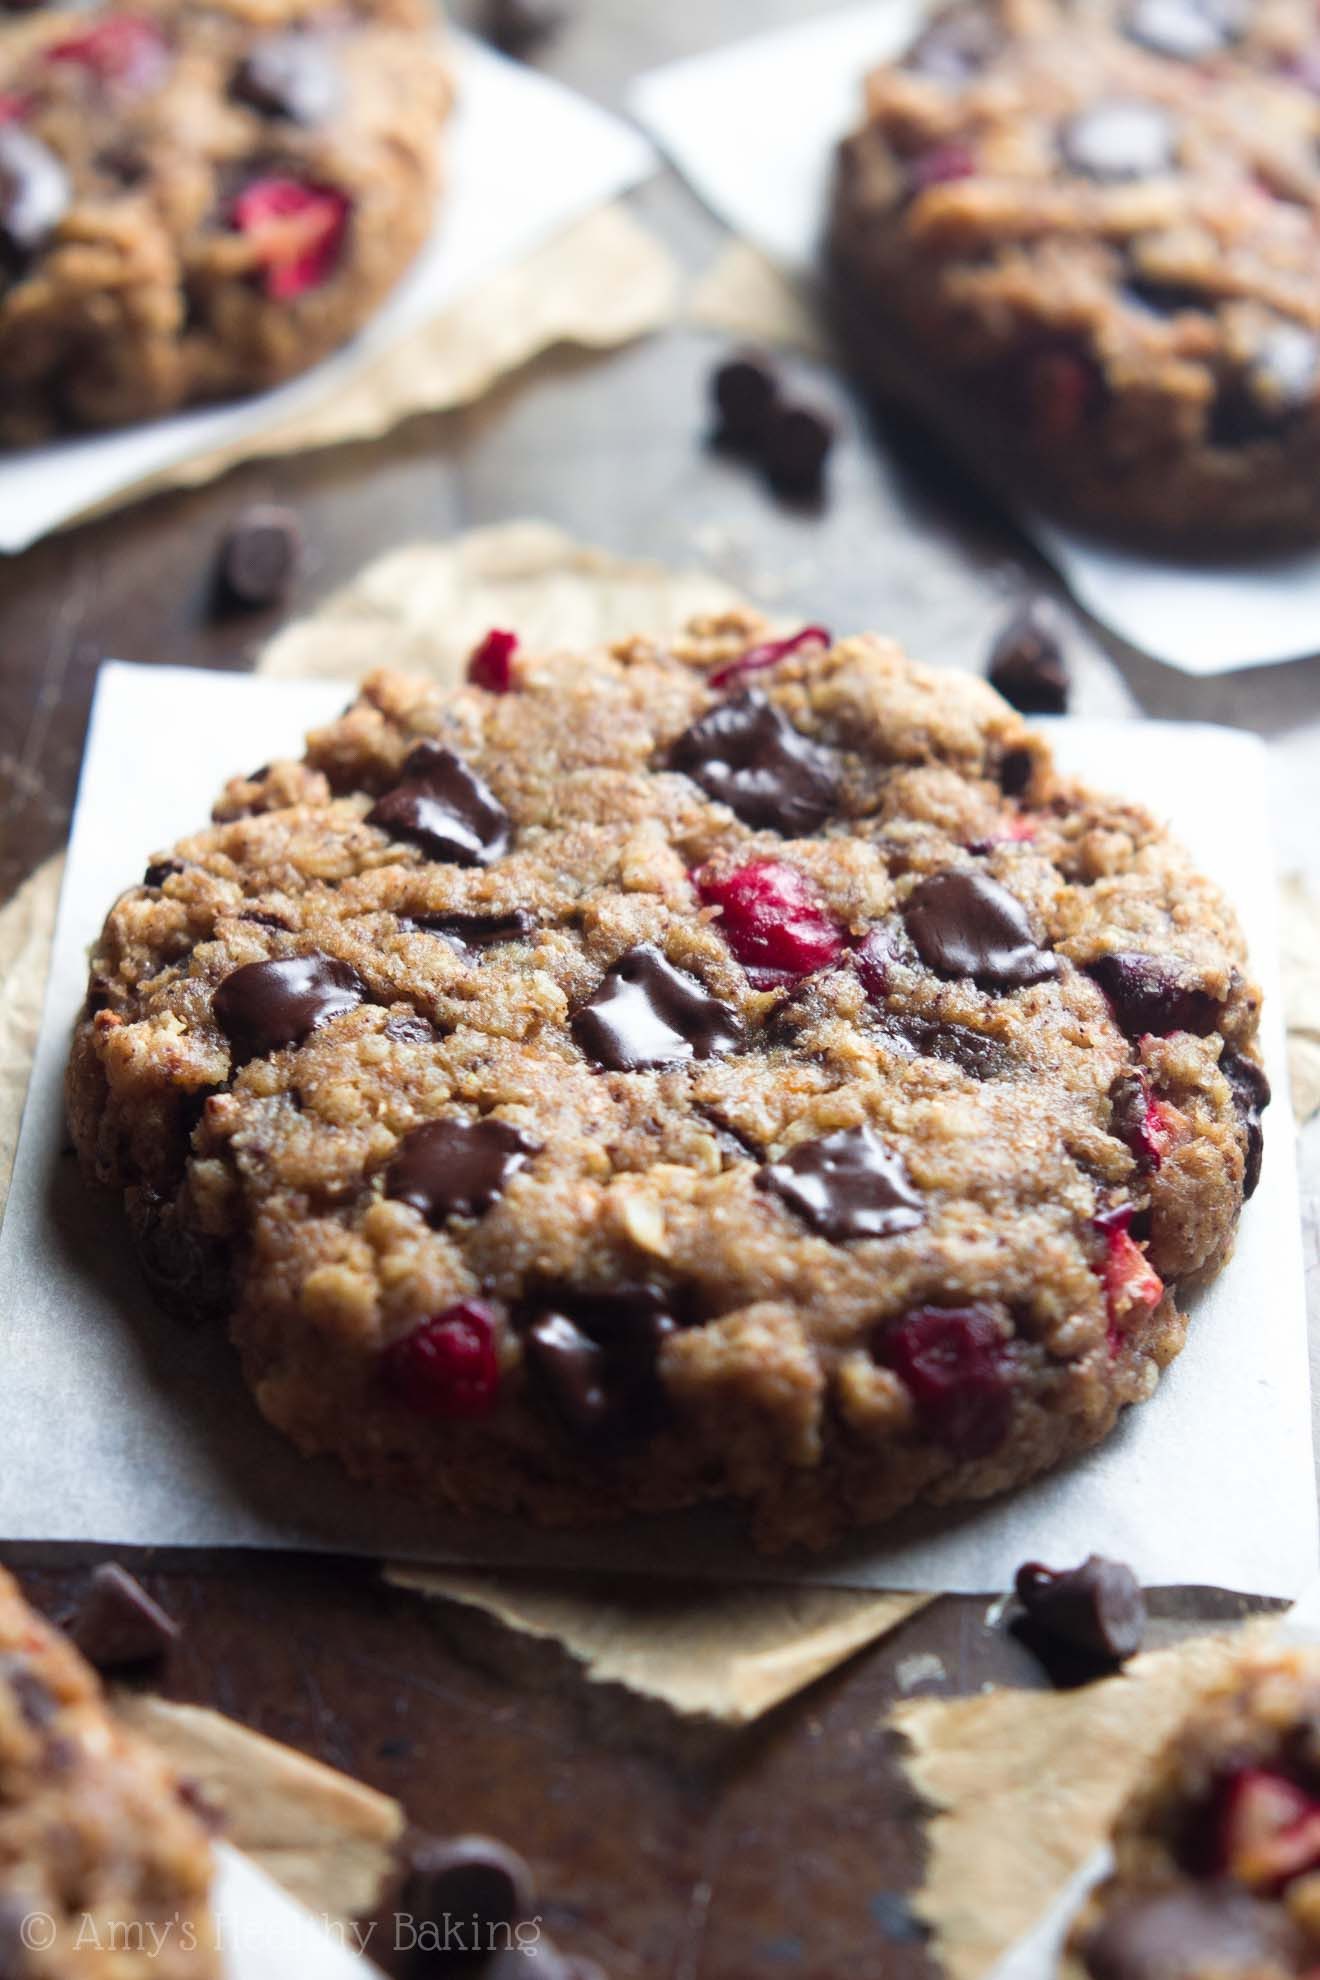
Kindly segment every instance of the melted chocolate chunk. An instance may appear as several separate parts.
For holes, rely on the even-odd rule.
[[[1092,1555],[1077,1569],[1056,1572],[1032,1561],[1018,1570],[1015,1590],[1031,1624],[1058,1643],[1096,1662],[1119,1664],[1140,1650],[1146,1624],[1146,1606],[1139,1582],[1127,1564]]]
[[[1129,1038],[1149,1033],[1163,1036],[1178,1030],[1204,1036],[1214,1029],[1221,1012],[1220,1002],[1188,977],[1185,964],[1129,950],[1102,956],[1086,965],[1086,971],[1106,994],[1120,1027]]]
[[[758,690],[748,690],[702,716],[673,744],[671,766],[689,775],[709,796],[726,805],[748,826],[804,837],[816,831],[837,806],[839,770],[831,752],[796,730],[778,708]]]
[[[908,1178],[900,1157],[886,1146],[869,1126],[839,1131],[813,1141],[797,1144],[784,1156],[757,1173],[756,1187],[777,1195],[812,1228],[833,1242],[891,1236],[921,1225],[925,1216],[922,1199]]]
[[[72,1632],[75,1647],[99,1670],[107,1671],[160,1661],[181,1635],[180,1627],[131,1574],[114,1562],[96,1567]]]
[[[610,968],[596,993],[572,1015],[572,1030],[580,1047],[600,1068],[629,1072],[725,1055],[740,1049],[745,1035],[738,1013],[708,991],[697,978],[672,966],[654,944],[642,943],[630,950]]]
[[[911,1046],[918,1055],[938,1058],[979,1079],[1002,1077],[1012,1072],[1017,1062],[1011,1050],[998,1040],[956,1023],[935,1021],[908,1014],[898,1015],[886,1014],[880,1025],[882,1032]]]
[[[256,962],[237,969],[224,979],[213,996],[214,1018],[230,1040],[236,1064],[303,1042],[316,1028],[358,1006],[367,996],[366,986],[352,965],[315,951],[311,955]]]
[[[1073,171],[1103,184],[1154,177],[1173,168],[1176,152],[1175,127],[1167,112],[1155,104],[1141,101],[1113,99],[1101,102],[1071,118],[1060,133],[1060,148],[1065,164]]]
[[[516,908],[507,912],[483,914],[470,912],[426,913],[404,918],[401,926],[443,936],[464,949],[488,947],[508,941],[527,940],[537,931],[536,918],[526,909]]]
[[[386,1195],[412,1205],[436,1228],[452,1215],[480,1216],[497,1200],[514,1176],[540,1148],[512,1125],[496,1118],[475,1121],[453,1120],[430,1121],[410,1132],[404,1139],[386,1171]]]
[[[1246,1135],[1246,1148],[1243,1189],[1244,1199],[1250,1199],[1259,1183],[1263,1154],[1263,1129],[1261,1116],[1271,1099],[1271,1088],[1264,1069],[1226,1045],[1220,1055],[1220,1069],[1228,1082]]]
[[[401,782],[376,803],[366,821],[397,837],[417,844],[432,860],[463,865],[487,865],[503,856],[509,847],[511,835],[509,816],[485,783],[453,751],[427,741],[417,746],[408,757]]]
[[[425,1837],[411,1849],[399,1907],[423,1932],[428,1924],[438,1944],[449,1944],[453,1953],[486,1951],[507,1937],[507,1928],[530,1916],[536,1899],[530,1870],[522,1857],[490,1837],[471,1835],[440,1840]],[[461,1947],[454,1945],[454,1931],[466,1932]]]
[[[18,269],[44,244],[68,210],[71,200],[70,182],[64,166],[49,148],[29,133],[12,125],[0,125],[0,253]]]
[[[1005,993],[1057,976],[1058,960],[1035,942],[1025,908],[1012,893],[985,875],[968,870],[950,869],[923,880],[909,898],[904,910],[905,924],[924,962],[942,976],[971,978],[983,989]]]
[[[232,82],[233,97],[267,117],[281,118],[306,127],[323,123],[331,117],[343,99],[340,70],[325,42],[313,34],[300,33],[274,34],[258,44],[240,65]]]
[[[408,1043],[429,1043],[436,1037],[435,1029],[429,1021],[417,1014],[392,1017],[384,1027],[384,1036],[395,1042]]]
[[[566,1289],[539,1310],[525,1333],[524,1348],[533,1388],[569,1431],[597,1442],[644,1433],[655,1424],[664,1403],[655,1368],[662,1343],[679,1328],[667,1296],[654,1286],[636,1284],[602,1294]]]
[[[1229,1972],[1292,1967],[1301,1953],[1299,1938],[1286,1913],[1230,1886],[1186,1886],[1132,1897],[1116,1905],[1086,1941],[1083,1956],[1091,1980],[1190,1980],[1206,1970]]]

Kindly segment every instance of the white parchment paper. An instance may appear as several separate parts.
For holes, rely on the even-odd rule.
[[[433,234],[392,296],[351,344],[287,385],[231,404],[203,408],[101,435],[70,439],[0,458],[0,551],[15,552],[117,492],[183,460],[238,441],[322,402],[361,368],[510,262],[646,176],[656,164],[654,149],[635,129],[524,65],[506,60],[474,40],[456,35],[453,42],[459,93],[458,106],[443,136],[444,186]]]
[[[926,9],[926,0],[869,0],[858,5],[655,71],[633,86],[633,107],[698,193],[727,224],[795,276],[810,279],[818,265],[835,144],[860,119],[865,71],[902,51]],[[1320,553],[1284,556],[1246,563],[1193,565],[1115,548],[1027,515],[1021,521],[1080,602],[1094,617],[1135,647],[1191,675],[1206,675],[1304,657],[1320,651]]]
[[[1266,752],[1254,738],[1210,727],[1063,720],[1050,725],[1063,764],[1149,804],[1172,823],[1238,905],[1266,993],[1266,1052],[1279,1099],[1267,1118],[1265,1171],[1228,1268],[1195,1302],[1191,1342],[1150,1403],[1134,1411],[1100,1451],[1002,1502],[907,1521],[819,1560],[758,1560],[733,1516],[695,1514],[589,1534],[543,1535],[510,1522],[431,1515],[350,1485],[329,1462],[306,1462],[260,1420],[219,1332],[166,1322],[144,1293],[116,1203],[82,1184],[62,1132],[61,1082],[70,1029],[85,986],[85,953],[114,894],[139,878],[146,858],[202,822],[225,777],[252,761],[298,751],[303,730],[333,715],[347,700],[344,686],[108,664],[100,675],[59,917],[46,1007],[0,1249],[0,1537],[166,1545],[302,1546],[455,1563],[615,1567],[895,1589],[998,1591],[1024,1557],[1079,1558],[1095,1547],[1130,1560],[1148,1585],[1189,1583],[1292,1596],[1318,1569],[1300,1237],[1284,1078],[1271,856],[1265,822]]]
[[[308,1980],[369,1980],[378,1970],[358,1955],[351,1932],[331,1928],[292,1899],[248,1858],[224,1843],[214,1845],[216,1872],[211,1895],[212,1915],[225,1980]]]

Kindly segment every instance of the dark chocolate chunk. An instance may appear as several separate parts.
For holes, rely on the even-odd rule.
[[[1270,1083],[1262,1067],[1226,1045],[1221,1052],[1219,1066],[1229,1084],[1246,1137],[1246,1147],[1243,1188],[1244,1198],[1250,1199],[1258,1185],[1263,1157],[1263,1129],[1261,1116],[1271,1099]]]
[[[1103,184],[1151,177],[1172,169],[1176,157],[1175,125],[1165,109],[1146,101],[1113,99],[1095,104],[1067,121],[1060,135],[1060,148],[1065,164],[1074,171]]]
[[[485,0],[482,27],[485,37],[504,53],[516,57],[529,56],[562,27],[567,17],[566,8],[556,0]]]
[[[18,269],[44,244],[66,213],[71,201],[70,182],[65,167],[46,145],[26,131],[12,124],[0,125],[0,253]]]
[[[923,1200],[909,1180],[900,1157],[886,1146],[868,1125],[795,1145],[787,1154],[758,1172],[757,1187],[777,1195],[815,1230],[832,1241],[888,1237],[916,1227],[924,1221]]]
[[[663,1402],[656,1375],[657,1356],[663,1341],[679,1327],[666,1295],[654,1286],[623,1286],[605,1294],[569,1289],[559,1292],[538,1311],[525,1332],[524,1347],[530,1380],[536,1392],[570,1432],[599,1442],[646,1432],[656,1421]]]
[[[775,374],[767,361],[750,353],[720,364],[712,376],[711,387],[718,423],[715,437],[718,443],[737,450],[760,452],[778,403],[779,389]]]
[[[957,5],[937,14],[916,38],[905,56],[903,66],[930,79],[955,84],[964,82],[983,69],[998,51],[1002,42],[1001,30],[991,10],[978,5]]]
[[[405,762],[402,780],[373,806],[366,821],[397,837],[417,844],[433,860],[463,865],[487,865],[502,857],[509,847],[512,832],[507,812],[487,786],[455,752],[428,741],[415,747]]]
[[[904,910],[904,922],[924,962],[943,976],[973,978],[981,988],[996,992],[1016,990],[1057,976],[1058,959],[1036,943],[1025,908],[1012,893],[984,874],[965,869],[949,869],[924,879],[909,897]]]
[[[184,870],[184,863],[171,857],[148,865],[144,872],[142,884],[146,887],[160,888],[167,878]]]
[[[107,1671],[161,1660],[181,1635],[180,1627],[131,1575],[114,1562],[96,1567],[71,1634],[76,1647],[98,1670]]]
[[[1264,333],[1244,370],[1222,380],[1210,414],[1210,437],[1214,445],[1232,448],[1275,437],[1300,411],[1313,401],[1320,374],[1320,339],[1302,325],[1280,320]]]
[[[485,1957],[509,1941],[511,1927],[530,1916],[536,1901],[530,1868],[518,1854],[494,1839],[476,1834],[443,1839],[424,1838],[410,1849],[399,1909],[410,1917],[418,1939],[433,1939],[450,1957],[427,1961],[428,1972],[432,1966],[486,1972]]]
[[[1130,1567],[1094,1554],[1075,1570],[1053,1571],[1038,1563],[1028,1563],[1018,1570],[1015,1589],[1029,1620],[1036,1628],[1066,1648],[1098,1662],[1117,1664],[1134,1655],[1141,1646],[1146,1624],[1146,1609],[1141,1587]]]
[[[1012,1072],[1017,1062],[1011,1049],[1001,1041],[954,1022],[933,1021],[913,1014],[886,1014],[880,1022],[881,1032],[911,1046],[917,1055],[937,1058],[954,1065],[971,1077],[982,1079],[1002,1077]]]
[[[446,937],[462,948],[484,948],[508,941],[526,940],[537,931],[537,922],[530,912],[520,907],[507,912],[482,914],[472,912],[424,913],[404,918],[401,925]]]
[[[407,1134],[386,1171],[386,1195],[412,1205],[436,1228],[452,1215],[479,1216],[492,1206],[512,1178],[540,1148],[509,1123],[496,1118],[474,1121],[453,1119],[428,1122]]]
[[[130,1221],[140,1265],[152,1293],[164,1311],[187,1322],[220,1318],[227,1311],[232,1291],[233,1249],[219,1238],[203,1236],[182,1219],[174,1199],[153,1189],[142,1187],[133,1193]],[[196,1118],[189,1119],[191,1108],[182,1109],[179,1127],[181,1138],[190,1136],[205,1103],[205,1091],[195,1096]]]
[[[672,767],[689,775],[712,798],[727,805],[743,822],[757,829],[771,829],[789,836],[806,836],[816,831],[834,811],[838,800],[839,769],[831,752],[794,728],[777,706],[753,688],[715,707],[679,737],[671,752]]]
[[[1122,285],[1123,298],[1145,314],[1167,319],[1188,312],[1205,314],[1214,308],[1214,300],[1203,290],[1186,283],[1162,279],[1145,274],[1139,268],[1132,271]]]
[[[256,44],[237,69],[232,84],[233,97],[267,117],[281,118],[306,127],[318,125],[331,118],[342,98],[341,72],[325,40],[314,34],[293,32],[269,36]]]
[[[1048,599],[1035,599],[1013,616],[996,637],[992,647],[987,670],[990,682],[1018,712],[1026,714],[1056,714],[1066,712],[1070,683],[1059,614]]]
[[[674,968],[655,945],[643,942],[626,953],[609,969],[596,993],[572,1015],[572,1030],[580,1048],[598,1065],[609,1070],[630,1072],[725,1055],[739,1049],[745,1036],[739,1015],[688,972]]]
[[[265,608],[282,601],[297,572],[302,553],[302,536],[298,519],[290,509],[268,504],[254,504],[239,513],[221,546],[219,572],[227,599],[248,608]]]
[[[1013,749],[1004,753],[999,768],[999,784],[1006,796],[1019,796],[1025,792],[1031,780],[1033,768],[1033,759],[1030,751],[1023,749]]]
[[[366,986],[352,965],[315,951],[309,955],[255,962],[238,968],[223,980],[213,996],[214,1018],[231,1042],[236,1064],[300,1043],[318,1027],[358,1006],[367,996]]]
[[[1188,968],[1174,960],[1134,951],[1121,951],[1098,957],[1084,967],[1108,998],[1118,1024],[1127,1036],[1136,1037],[1149,1033],[1163,1036],[1175,1031],[1188,1031],[1202,1037],[1214,1029],[1223,1007],[1210,993],[1190,979]]]
[[[1294,1926],[1279,1905],[1265,1903],[1230,1885],[1200,1884],[1153,1891],[1117,1902],[1087,1940],[1082,1953],[1090,1980],[1193,1980],[1205,1972],[1290,1971],[1303,1952]]]
[[[772,414],[766,429],[762,446],[762,459],[770,485],[780,494],[801,499],[817,499],[822,491],[827,460],[835,440],[835,428],[824,415],[808,407],[788,404]]]
[[[389,1019],[384,1027],[384,1036],[395,1042],[408,1043],[428,1043],[436,1037],[435,1029],[428,1020],[417,1014],[403,1014]]]

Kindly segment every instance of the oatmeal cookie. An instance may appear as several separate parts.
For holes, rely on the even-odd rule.
[[[1114,1836],[1115,1871],[1090,1899],[1071,1934],[1065,1972],[1095,1980],[1281,1980],[1314,1973],[1320,1960],[1320,1660],[1312,1653],[1284,1652],[1248,1656],[1234,1675],[1201,1702],[1152,1767],[1120,1816]]]
[[[207,1835],[165,1762],[144,1743],[114,1723],[95,1675],[67,1640],[26,1606],[14,1582],[0,1569],[0,1970],[8,1980],[211,1980],[221,1972],[207,1906],[212,1866]]]
[[[729,1495],[752,1502],[762,1544],[817,1543],[914,1502],[1000,1492],[1100,1439],[1181,1347],[1186,1323],[1173,1287],[1221,1262],[1258,1169],[1265,1084],[1256,1049],[1258,1000],[1230,909],[1146,812],[1060,778],[1045,743],[982,681],[922,670],[881,637],[767,639],[754,617],[700,621],[667,650],[641,639],[580,655],[537,656],[492,633],[458,692],[381,671],[305,755],[229,785],[209,829],[156,857],[104,925],[68,1074],[69,1117],[87,1175],[122,1192],[150,1276],[167,1299],[228,1318],[259,1407],[306,1451],[335,1451],[356,1474],[429,1496],[563,1523]]]
[[[437,185],[439,132],[451,100],[448,76],[419,0],[385,0],[344,10],[306,0],[142,0],[130,10],[28,11],[0,27],[0,446],[38,442],[64,429],[110,426],[167,413],[189,402],[230,397],[278,384],[335,350],[372,315],[429,234]]]
[[[931,20],[903,59],[868,77],[864,123],[840,148],[829,251],[842,331],[864,375],[910,401],[995,485],[1086,526],[1186,548],[1311,541],[1320,535],[1320,52],[1309,11],[1280,0],[1250,16],[1232,0],[999,0],[972,0]]]

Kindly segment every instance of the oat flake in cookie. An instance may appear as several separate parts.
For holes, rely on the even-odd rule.
[[[860,369],[880,389],[910,400],[991,482],[1060,516],[1134,539],[1186,546],[1308,542],[1320,537],[1320,39],[1311,6],[1272,0],[1250,9],[1221,0],[965,0],[929,21],[905,56],[866,79],[864,120],[838,155],[830,254],[842,331]]]
[[[208,1838],[165,1761],[136,1736],[115,1725],[95,1675],[66,1639],[27,1607],[12,1579],[0,1568],[0,1973],[12,1980],[219,1980],[221,1964],[207,1903],[213,1865]]]
[[[1115,1871],[1089,1900],[1072,1933],[1063,1972],[1073,1980],[1278,1980],[1314,1974],[1320,1961],[1320,1662],[1312,1652],[1259,1652],[1246,1656],[1231,1676],[1204,1698],[1153,1764],[1119,1817],[1113,1840]]]
[[[170,412],[189,402],[239,395],[279,383],[338,348],[373,314],[429,234],[437,186],[438,138],[452,95],[430,8],[420,0],[362,0],[355,7],[304,0],[135,0],[131,7],[29,8],[0,23],[0,446],[39,442],[65,429],[112,426]]]
[[[1257,1002],[1231,910],[1144,811],[1059,778],[1043,741],[982,681],[922,670],[882,638],[767,640],[750,614],[697,622],[666,651],[645,640],[546,658],[505,639],[496,685],[449,690],[381,671],[304,756],[228,786],[210,827],[162,855],[109,912],[67,1079],[70,1121],[87,1176],[121,1191],[153,1287],[182,1311],[227,1317],[260,1408],[306,1451],[335,1451],[356,1474],[431,1498],[567,1523],[727,1496],[749,1502],[763,1546],[814,1545],[911,1504],[998,1493],[1099,1440],[1184,1343],[1177,1284],[1225,1257],[1261,1148]]]

